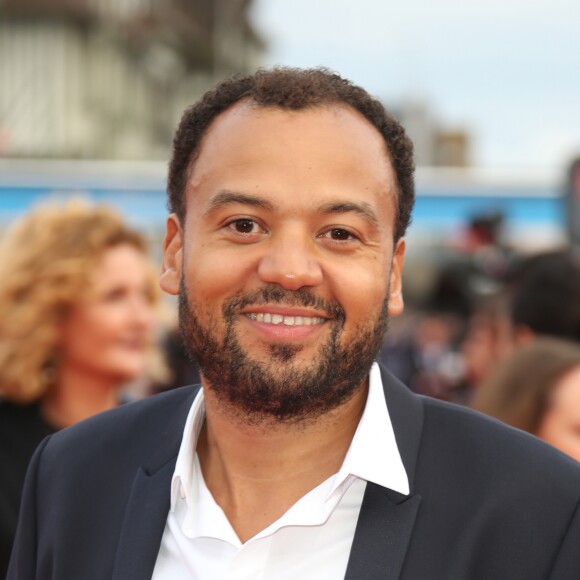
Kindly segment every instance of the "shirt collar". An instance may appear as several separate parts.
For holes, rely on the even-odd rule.
[[[173,512],[179,495],[186,500],[188,507],[191,507],[191,503],[192,499],[190,494],[192,489],[194,468],[195,453],[199,436],[205,417],[205,405],[203,393],[203,388],[200,388],[194,400],[187,417],[174,472],[172,479],[171,490],[171,509]]]
[[[369,379],[369,389],[366,404],[358,426],[344,461],[329,491],[329,496],[351,476],[363,479],[406,495],[410,494],[408,477],[399,452],[385,397],[379,365],[375,362],[371,368]],[[194,401],[187,417],[171,486],[171,508],[173,512],[179,494],[185,499],[189,508],[192,504],[194,463],[198,437],[205,417],[205,407],[202,388],[200,389]]]
[[[380,368],[378,364],[373,363],[369,376],[369,387],[367,399],[364,410],[346,456],[340,469],[335,478],[334,490],[350,475],[372,482],[405,495],[409,495],[410,491],[408,478],[397,444],[384,393]]]

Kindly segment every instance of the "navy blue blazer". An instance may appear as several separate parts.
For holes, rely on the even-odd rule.
[[[383,383],[397,441],[410,481],[411,493],[407,497],[369,482],[365,492],[346,573],[348,580],[380,579],[423,580],[580,580],[580,465],[533,437],[461,407],[414,395],[383,368]],[[185,387],[109,411],[49,437],[38,447],[28,472],[17,536],[7,580],[142,580],[151,578],[170,505],[170,485],[186,416],[199,387]]]

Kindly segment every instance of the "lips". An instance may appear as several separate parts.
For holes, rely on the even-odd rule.
[[[290,326],[309,326],[318,325],[324,323],[326,319],[321,317],[301,316],[294,316],[265,312],[258,313],[245,313],[245,316],[255,321],[267,324]]]

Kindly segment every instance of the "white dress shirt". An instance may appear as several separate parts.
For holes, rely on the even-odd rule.
[[[344,578],[366,483],[370,481],[405,495],[409,495],[409,483],[397,446],[384,395],[379,367],[376,362],[371,369],[367,401],[357,429],[340,470],[301,498],[275,522],[242,544],[226,517],[206,486],[196,453],[196,444],[205,416],[203,390],[199,392],[188,415],[172,481],[171,504],[154,571],[153,580],[193,579],[198,580],[232,580],[289,579],[312,580]]]

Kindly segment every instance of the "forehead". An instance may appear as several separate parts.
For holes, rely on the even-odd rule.
[[[344,105],[330,105],[295,111],[261,107],[249,102],[241,102],[218,116],[201,141],[200,150],[189,177],[187,191],[187,205],[203,203],[204,193],[220,188],[273,194],[282,191],[296,195],[303,193],[314,199],[322,199],[325,195],[356,196],[371,192],[392,208],[396,198],[396,180],[386,145],[380,132],[358,112]]]
[[[146,261],[144,253],[129,243],[121,243],[116,245],[106,248],[98,255],[91,273],[91,284],[95,285],[113,279],[130,279],[134,277],[141,277],[145,275],[146,265]]]

